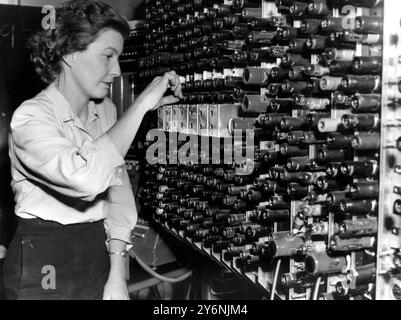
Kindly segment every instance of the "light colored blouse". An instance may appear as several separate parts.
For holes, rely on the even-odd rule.
[[[130,235],[137,221],[137,213],[130,183],[123,159],[106,133],[117,120],[115,106],[108,97],[99,103],[90,102],[87,122],[84,126],[73,112],[68,102],[55,86],[51,84],[34,98],[26,101],[14,112],[11,122],[11,133],[9,137],[9,153],[11,161],[12,187],[15,194],[15,212],[17,216],[28,219],[36,217],[57,222],[65,225],[70,224],[99,221],[103,219],[108,239],[119,239],[131,244]]]

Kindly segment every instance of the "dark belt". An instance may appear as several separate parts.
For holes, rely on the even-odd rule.
[[[25,234],[42,235],[60,235],[72,233],[89,232],[92,230],[95,231],[100,229],[104,231],[103,220],[92,222],[69,224],[64,225],[60,223],[53,221],[44,220],[39,218],[27,219],[18,217],[17,220],[18,222],[17,231],[21,232],[24,236]]]

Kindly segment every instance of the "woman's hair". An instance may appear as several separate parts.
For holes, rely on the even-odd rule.
[[[55,28],[43,29],[31,36],[28,42],[28,46],[32,51],[31,60],[34,62],[36,71],[44,82],[49,83],[53,82],[61,72],[61,63],[64,56],[74,52],[86,50],[89,45],[95,41],[102,31],[109,29],[119,32],[125,40],[129,35],[130,30],[129,25],[125,18],[112,9],[109,5],[100,1],[88,0],[72,0],[64,3],[60,7],[56,9],[56,19]]]

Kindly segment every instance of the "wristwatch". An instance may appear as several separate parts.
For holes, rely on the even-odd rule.
[[[111,251],[109,252],[109,256],[113,255],[113,254],[117,255],[121,255],[123,257],[127,257],[129,254],[127,250],[122,250],[124,251],[113,251],[115,252]]]

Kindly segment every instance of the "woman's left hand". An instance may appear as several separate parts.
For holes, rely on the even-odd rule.
[[[104,287],[103,300],[130,300],[128,291],[126,281],[123,277],[110,277],[110,275]]]

